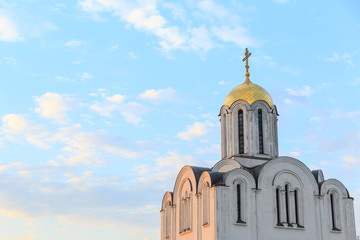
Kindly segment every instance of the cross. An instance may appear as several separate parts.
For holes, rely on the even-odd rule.
[[[245,65],[246,69],[246,77],[248,73],[249,76],[248,68],[249,68],[248,63],[248,59],[251,55],[251,52],[250,54],[247,47],[246,49],[245,56],[243,59],[244,62],[246,59],[246,67]]]

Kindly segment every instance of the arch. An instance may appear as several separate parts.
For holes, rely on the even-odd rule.
[[[212,169],[212,171],[217,172],[228,172],[234,169],[240,168],[241,167],[240,163],[233,159],[224,159],[216,163]]]
[[[324,196],[325,195],[326,195],[329,190],[333,188],[338,189],[340,195],[341,194],[342,199],[343,198],[350,198],[350,196],[348,191],[346,188],[339,180],[335,179],[327,179],[321,184],[320,189],[320,194]]]
[[[168,191],[164,194],[161,207],[161,210],[164,210],[167,203],[169,200],[172,204],[173,200],[173,193]]]
[[[290,166],[285,166],[288,164],[293,166],[304,173],[308,178],[312,187],[313,192],[314,196],[319,194],[319,190],[318,185],[313,175],[310,170],[305,164],[298,160],[294,158],[290,157],[278,157],[266,163],[259,168],[258,179],[258,188],[262,189],[261,188],[265,183],[266,175],[268,171],[272,168],[276,166],[278,166],[278,168],[282,168],[283,170],[288,169],[290,169]]]
[[[256,183],[254,177],[247,171],[243,169],[239,168],[230,171],[224,175],[224,182],[226,186],[230,186],[233,185],[235,180],[239,179],[243,179],[249,187],[249,189],[255,189],[256,187]]]

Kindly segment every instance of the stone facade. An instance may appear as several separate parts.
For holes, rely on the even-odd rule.
[[[267,102],[260,100],[254,102],[250,105],[245,101],[239,99],[229,107],[225,105],[220,109],[221,135],[221,155],[222,159],[211,168],[206,168],[186,166],[179,172],[173,192],[166,192],[163,199],[161,210],[161,240],[289,240],[356,240],[353,200],[342,183],[335,179],[325,180],[321,170],[312,171],[299,160],[289,157],[278,157],[277,117],[278,113],[275,105],[271,107]]]

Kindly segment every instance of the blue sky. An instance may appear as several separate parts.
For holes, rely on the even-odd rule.
[[[115,0],[45,1],[40,0],[8,1],[0,0],[0,125],[0,239],[8,240],[107,239],[159,240],[160,206],[163,193],[172,189],[177,172],[186,164],[210,167],[220,159],[220,136],[218,113],[228,92],[244,81],[245,68],[242,60],[246,46],[252,54],[249,60],[251,80],[265,88],[271,95],[280,115],[278,123],[280,154],[298,158],[312,169],[323,169],[326,178],[336,178],[343,182],[355,200],[358,233],[360,230],[360,108],[358,102],[360,87],[360,18],[358,1],[303,1],[293,0],[241,1],[189,0],[179,1],[145,0],[141,1]]]

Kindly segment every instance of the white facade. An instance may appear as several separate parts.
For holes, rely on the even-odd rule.
[[[236,101],[229,107],[225,105],[220,109],[221,133],[221,160],[212,168],[203,168],[188,166],[183,167],[179,173],[173,191],[165,193],[162,204],[161,217],[161,240],[270,240],[356,240],[353,200],[342,183],[335,179],[325,180],[321,170],[312,171],[299,160],[289,157],[278,157],[277,120],[277,110],[275,105],[271,107],[265,101],[259,100],[254,102],[250,105],[241,99]]]

